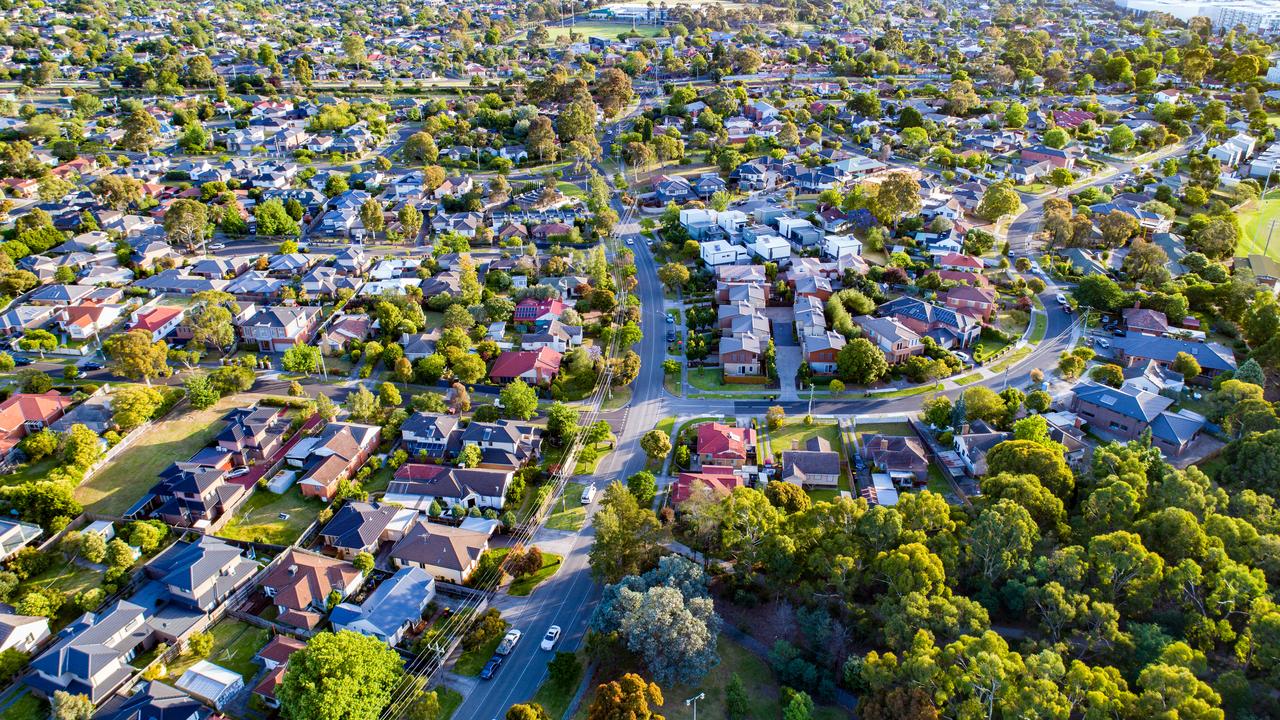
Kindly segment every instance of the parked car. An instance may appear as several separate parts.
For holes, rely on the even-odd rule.
[[[1056,301],[1061,305],[1067,305],[1068,303],[1066,296],[1061,293],[1055,295]]]
[[[523,635],[520,630],[514,628],[509,630],[500,643],[496,650],[497,655],[502,656],[509,655]]]
[[[100,370],[104,368],[104,364],[94,361],[88,361],[80,364],[79,369],[83,371],[87,371]]]
[[[479,676],[481,680],[487,681],[492,679],[496,674],[503,661],[502,656],[496,655],[489,659],[483,667]]]
[[[581,494],[580,501],[582,505],[588,505],[593,501],[597,491],[595,484],[588,484],[583,490]]]
[[[1111,343],[1108,339],[1100,338],[1097,342],[1098,346],[1104,349],[1107,349],[1111,347]]]
[[[224,476],[228,479],[232,479],[244,476],[250,472],[251,468],[247,466],[241,466],[233,469]]]
[[[213,243],[208,246],[208,249],[213,250],[221,250],[226,248],[226,243]]]
[[[540,645],[541,649],[545,651],[551,651],[558,641],[561,633],[561,629],[559,625],[554,625],[549,628]]]
[[[34,362],[31,358],[19,356],[14,358],[15,366],[25,366],[30,365]]]

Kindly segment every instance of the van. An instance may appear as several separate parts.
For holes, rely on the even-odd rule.
[[[589,505],[593,500],[597,490],[595,485],[592,484],[585,487],[582,491],[580,501],[582,505]]]

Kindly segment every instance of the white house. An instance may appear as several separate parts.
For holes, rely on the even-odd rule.
[[[45,640],[50,637],[50,630],[47,618],[38,616],[28,616],[12,614],[0,614],[0,652],[12,649],[25,653],[30,653]]]
[[[717,266],[745,262],[748,258],[748,253],[745,247],[732,244],[720,239],[701,243],[700,254],[702,261],[710,266]]]
[[[736,210],[727,210],[719,214],[716,220],[716,224],[723,229],[730,235],[736,235],[749,222],[750,218],[743,212]]]
[[[828,256],[835,258],[848,254],[858,255],[862,255],[863,249],[863,243],[855,237],[843,235],[829,235],[825,237],[824,250]]]
[[[1207,151],[1208,155],[1217,159],[1226,167],[1236,167],[1249,158],[1253,153],[1256,147],[1256,140],[1247,134],[1240,133]]]
[[[760,235],[750,247],[753,253],[763,260],[774,261],[790,258],[791,254],[791,246],[785,239],[776,235]]]

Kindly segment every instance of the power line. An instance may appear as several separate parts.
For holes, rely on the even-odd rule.
[[[503,576],[510,554],[498,565],[487,570],[485,575],[472,585],[478,591],[471,599],[467,599],[442,625],[435,640],[422,649],[405,667],[406,674],[387,705],[378,720],[391,720],[414,698],[419,687],[429,684],[433,676],[443,668],[446,661],[480,617],[479,608],[491,598]],[[512,547],[529,542],[545,521],[549,511],[562,494],[575,469],[577,456],[584,444],[591,426],[599,419],[602,404],[611,386],[613,375],[612,361],[617,354],[621,333],[614,333],[588,407],[585,422],[581,422],[578,431],[566,449],[553,480],[552,489],[511,536]],[[622,294],[614,318],[620,322],[624,316],[628,292],[623,289],[621,274],[614,268],[614,283]],[[634,203],[627,207],[619,225],[631,224],[636,208]]]

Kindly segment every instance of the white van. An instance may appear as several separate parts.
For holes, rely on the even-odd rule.
[[[580,501],[582,505],[589,505],[593,500],[597,491],[596,486],[592,484],[585,487],[582,492]]]

